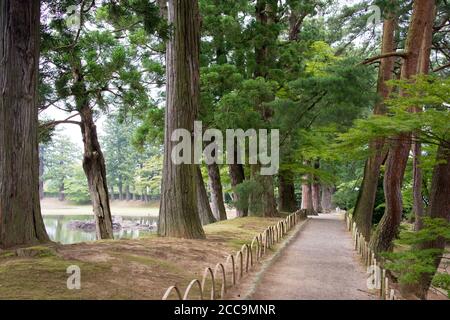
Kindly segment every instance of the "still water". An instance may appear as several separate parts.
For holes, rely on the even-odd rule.
[[[96,236],[95,232],[89,232],[67,226],[74,221],[93,221],[94,217],[86,215],[48,215],[43,217],[47,232],[52,241],[59,242],[63,244],[70,244],[88,241],[92,241],[96,240]],[[127,228],[123,228],[114,232],[114,238],[117,239],[122,238],[135,239],[142,235],[149,234],[155,231],[133,229]],[[132,222],[149,225],[154,225],[157,221],[159,217],[130,217],[113,217],[116,219],[122,220],[126,225]]]

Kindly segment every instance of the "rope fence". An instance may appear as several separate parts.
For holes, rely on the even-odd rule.
[[[223,299],[228,289],[237,285],[256,263],[260,262],[262,257],[276,244],[294,227],[303,219],[307,217],[298,211],[291,214],[276,224],[266,228],[266,230],[260,233],[253,238],[250,244],[244,244],[241,248],[235,255],[229,254],[226,259],[224,264],[218,262],[213,270],[209,267],[205,268],[201,281],[197,279],[193,279],[188,285],[183,294],[177,285],[170,286],[163,295],[162,300],[166,300],[173,295],[180,300],[188,300],[191,292],[193,288],[198,288],[201,301],[208,297],[212,300]],[[208,278],[211,284],[211,290],[209,296],[206,287]],[[231,283],[228,279],[227,274],[231,274]],[[219,274],[221,282],[217,284]],[[220,286],[220,292],[217,291]]]
[[[394,289],[390,287],[389,279],[387,276],[387,271],[382,266],[381,261],[377,261],[376,256],[372,249],[370,247],[363,234],[359,232],[356,226],[356,222],[353,222],[351,217],[346,211],[345,215],[345,219],[347,230],[351,231],[354,249],[362,258],[363,262],[371,276],[373,287],[370,289],[376,289],[380,298],[384,300],[398,300],[399,298],[395,293]]]

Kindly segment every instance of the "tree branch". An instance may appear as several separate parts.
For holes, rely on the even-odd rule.
[[[397,51],[395,52],[391,52],[383,54],[373,57],[367,59],[360,63],[360,65],[365,65],[370,64],[378,60],[395,56],[396,57],[401,57],[405,59],[408,55],[408,53],[401,51]]]
[[[438,72],[445,69],[450,67],[450,63],[448,63],[444,65],[437,68],[431,71],[434,72]]]
[[[59,124],[72,124],[81,125],[81,122],[77,121],[69,120],[77,116],[79,116],[79,113],[77,113],[63,120],[55,121],[51,121],[43,124],[42,126],[45,127],[53,127]]]

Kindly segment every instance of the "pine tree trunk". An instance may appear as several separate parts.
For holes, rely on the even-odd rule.
[[[380,171],[381,165],[386,157],[386,153],[383,149],[384,143],[384,139],[377,139],[370,143],[370,149],[373,153],[367,160],[365,164],[363,180],[358,195],[357,202],[354,209],[353,216],[359,231],[360,231],[368,241],[371,235],[372,220]],[[394,69],[395,57],[381,59],[379,70],[377,92],[382,100],[375,105],[374,114],[381,115],[386,113],[386,109],[383,101],[389,96],[390,90],[386,82],[392,78]],[[395,41],[396,19],[392,16],[384,21],[382,43],[382,53],[394,52],[396,47]]]
[[[204,225],[216,222],[218,220],[214,217],[207,194],[205,184],[202,175],[201,170],[198,164],[196,171],[197,177],[196,175],[197,181],[196,189],[197,191],[197,197],[198,211],[199,215],[202,225]]]
[[[321,198],[320,183],[318,182],[314,182],[312,185],[312,197],[313,207],[314,211],[318,213],[322,213],[323,212],[321,204]]]
[[[301,209],[305,211],[307,215],[317,215],[316,211],[314,209],[312,195],[312,187],[311,183],[307,182],[306,182],[302,184],[302,194]],[[309,179],[308,175],[304,177],[309,180]]]
[[[274,191],[273,176],[265,175],[260,175],[260,170],[261,166],[257,164],[253,165],[250,165],[251,171],[251,179],[256,182],[256,186],[254,190],[250,193],[249,200],[249,216],[272,217],[279,216],[275,199]]]
[[[126,201],[130,201],[132,198],[132,196],[130,192],[130,186],[127,184],[125,188],[126,196]]]
[[[279,210],[282,212],[295,212],[297,209],[297,203],[295,193],[294,179],[292,171],[288,170],[283,170],[279,172]]]
[[[217,221],[218,220],[226,220],[227,218],[226,212],[223,195],[223,191],[221,182],[220,171],[218,164],[214,163],[208,166],[209,185],[210,185],[212,205],[213,213]]]
[[[65,188],[64,181],[60,183],[59,190],[58,200],[60,201],[64,201],[65,199],[65,194],[64,192]]]
[[[410,146],[410,134],[405,134],[401,136],[397,136],[395,140],[391,143],[389,150],[389,154],[387,159],[384,180],[384,189],[386,201],[386,207],[385,212],[371,240],[370,245],[377,253],[391,249],[392,241],[396,236],[401,222],[403,210],[401,188],[403,180],[404,171],[407,163]]]
[[[84,145],[83,166],[88,182],[91,200],[93,208],[96,225],[96,231],[97,239],[113,239],[112,219],[111,214],[106,176],[105,160],[98,141],[98,137],[96,127],[93,118],[92,111],[89,106],[85,106],[80,110],[81,124],[81,129]]]
[[[433,170],[431,190],[430,191],[430,204],[428,210],[428,214],[430,218],[441,218],[450,221],[450,146],[442,142],[438,149],[436,160],[436,164]],[[426,274],[421,277],[419,284],[415,289],[415,293],[420,299],[425,299],[432,279],[432,274]],[[431,241],[420,246],[420,249],[432,249],[445,250],[445,239],[438,239],[435,241]],[[436,259],[434,264],[435,268],[438,268],[442,257],[440,254]]]
[[[413,133],[412,149],[413,157],[413,211],[415,215],[415,230],[417,231],[422,228],[422,218],[424,215],[424,204],[422,196],[422,187],[423,177],[421,163],[422,146],[419,140],[420,138],[417,133]],[[433,22],[435,18],[436,7],[430,5],[429,18],[430,23],[427,24],[424,37],[423,38],[420,50],[419,65],[419,74],[428,74],[430,67],[430,57],[433,35]],[[413,107],[413,112],[420,112],[422,111],[420,107]]]
[[[42,199],[44,198],[44,181],[43,177],[44,171],[44,165],[43,148],[41,147],[39,147],[39,198]]]
[[[274,192],[274,180],[273,176],[263,176],[259,174],[260,164],[255,165],[250,165],[252,174],[252,178],[263,190],[259,192],[251,192],[249,199],[249,215],[272,217],[279,215]],[[255,6],[255,18],[262,30],[266,32],[274,22],[278,11],[277,7],[278,3],[273,1],[257,0]],[[267,46],[268,40],[256,42],[255,51],[255,59],[256,63],[254,73],[254,77],[266,77],[268,74],[271,52]],[[260,112],[263,120],[268,123],[272,115],[270,108],[264,108]],[[272,41],[276,41],[277,36],[271,32]]]
[[[119,200],[122,201],[124,199],[123,194],[123,186],[120,176],[119,179],[118,186],[119,196]]]
[[[42,218],[39,197],[39,166],[38,143],[38,100],[37,89],[38,81],[40,13],[39,0],[25,0],[21,1],[1,0],[0,5],[0,151],[0,247],[3,248],[49,241]]]
[[[277,209],[277,205],[275,196],[274,191],[275,186],[274,185],[274,176],[270,175],[259,175],[258,181],[260,181],[263,188],[263,192],[261,200],[263,204],[263,217],[278,217],[279,213]]]
[[[322,209],[320,199],[321,199],[320,194],[320,185],[319,178],[315,175],[313,175],[312,194],[313,207],[315,212],[320,213],[322,212]],[[320,161],[316,160],[314,164],[314,167],[317,171],[320,167]]]
[[[230,164],[229,167],[229,172],[231,180],[231,185],[233,189],[233,202],[236,203],[240,201],[240,196],[236,191],[236,187],[240,184],[244,182],[245,178],[243,165],[241,164]],[[243,217],[248,216],[248,208],[237,208],[236,206],[236,216],[239,217]]]
[[[371,246],[375,252],[379,252],[389,250],[396,235],[400,224],[403,210],[401,190],[402,183],[411,145],[411,134],[403,134],[392,138],[386,163],[384,182],[384,190],[386,201],[386,207],[385,212],[381,220],[371,241]],[[420,48],[417,44],[421,44],[429,23],[433,23],[430,19],[429,11],[434,7],[434,0],[415,0],[413,7],[413,11],[409,28],[405,49],[408,55],[402,66],[401,75],[402,80],[410,79],[418,72]]]
[[[311,183],[312,179],[311,174],[305,174],[303,177],[302,188],[301,209],[305,211],[307,215],[317,215],[317,214],[314,209],[312,195],[312,187]],[[304,165],[307,166],[311,166],[310,161],[304,161]]]
[[[332,189],[331,187],[326,185],[322,185],[321,188],[322,190],[321,205],[324,213],[330,213],[332,210]]]
[[[233,202],[235,203],[239,202],[240,199],[240,195],[236,192],[236,188],[239,184],[243,183],[245,179],[244,168],[242,164],[238,164],[237,161],[237,155],[235,151],[235,155],[234,164],[229,164],[229,173],[231,180],[231,185],[233,189]],[[239,217],[244,217],[248,215],[248,208],[241,209],[236,207],[236,216]]]
[[[168,21],[174,28],[167,46],[166,57],[166,96],[164,158],[158,233],[163,236],[168,236],[188,238],[205,238],[197,207],[196,172],[196,164],[174,164],[171,159],[172,150],[175,143],[171,141],[172,132],[176,129],[186,128],[189,132],[193,132],[194,121],[198,113],[200,84],[199,79],[199,65],[200,31],[199,10],[197,1],[169,0],[168,13]]]

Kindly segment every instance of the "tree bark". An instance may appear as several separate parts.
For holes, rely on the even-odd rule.
[[[65,187],[64,182],[63,180],[60,184],[59,188],[59,192],[58,199],[60,201],[64,201],[65,199],[65,192],[64,194]]]
[[[312,195],[312,186],[310,182],[304,182],[302,185],[302,196],[301,209],[306,211],[307,216],[308,215],[317,215],[317,213],[314,209]],[[309,175],[305,175],[304,179],[309,180]]]
[[[197,1],[169,0],[168,13],[168,21],[174,28],[167,46],[166,57],[166,97],[164,155],[164,159],[158,232],[162,236],[169,236],[187,238],[205,238],[197,207],[196,172],[196,164],[174,164],[171,159],[172,150],[176,142],[171,141],[172,132],[176,129],[185,129],[193,133],[194,121],[198,113],[200,85],[199,78],[199,64],[200,30],[199,10]]]
[[[249,200],[249,216],[274,217],[279,216],[279,211],[278,213],[274,192],[273,176],[267,175],[261,175],[259,171],[261,167],[258,163],[254,165],[250,165],[251,171],[251,179],[256,182],[257,186],[256,189],[251,192]]]
[[[279,210],[282,212],[294,212],[298,209],[295,193],[294,177],[292,171],[288,170],[282,170],[279,174]]]
[[[323,209],[322,211],[321,203],[320,184],[319,182],[314,182],[312,185],[312,198],[314,211],[318,213],[322,213]]]
[[[370,143],[370,149],[372,153],[367,160],[365,164],[363,180],[358,195],[357,202],[354,209],[353,218],[359,230],[368,241],[371,235],[372,220],[381,165],[386,157],[386,153],[383,149],[384,145],[384,139],[376,139]],[[390,57],[381,60],[379,69],[377,91],[381,99],[374,107],[374,114],[381,115],[386,113],[386,108],[383,101],[390,95],[390,89],[385,82],[392,79],[394,69],[395,57]],[[382,43],[382,54],[389,52],[395,51],[395,41],[396,19],[390,14],[388,18],[384,21]]]
[[[81,123],[80,127],[83,139],[84,148],[83,163],[83,168],[87,178],[88,182],[91,200],[93,207],[94,215],[96,223],[96,231],[97,239],[113,239],[113,234],[112,221],[106,176],[106,170],[104,157],[99,144],[96,126],[93,119],[92,111],[89,106],[85,105],[80,111]]]
[[[302,24],[307,15],[308,14],[297,12],[291,8],[291,12],[289,18],[289,41],[298,41],[299,39],[299,35]]]
[[[423,177],[421,163],[422,146],[419,140],[419,136],[415,131],[413,134],[412,150],[413,156],[413,211],[415,215],[415,231],[422,229],[422,218],[424,215],[424,204],[422,194],[422,187]],[[427,24],[425,32],[420,49],[419,64],[419,74],[428,74],[430,67],[430,57],[433,35],[433,22],[435,18],[436,7],[433,5],[431,10],[427,13],[430,15],[428,19],[432,22]],[[413,107],[413,112],[420,112],[423,110],[419,107]]]
[[[256,64],[254,73],[255,77],[265,77],[267,74],[267,66],[268,52],[268,48],[266,44],[267,40],[259,41],[255,49],[255,60]],[[262,27],[266,27],[268,23],[269,18],[267,12],[267,0],[257,0],[255,6],[255,16],[256,22],[262,26]]]
[[[430,218],[441,218],[450,221],[450,147],[447,141],[446,146],[444,142],[439,146],[436,159],[437,163],[433,169],[432,182],[430,193],[430,204],[428,210],[428,214]],[[419,284],[415,289],[415,293],[419,298],[424,299],[426,298],[428,289],[431,283],[433,274],[426,274],[421,277]],[[445,247],[445,239],[441,238],[424,244],[420,246],[420,249],[436,249],[444,251]],[[442,255],[438,255],[434,263],[435,268],[438,268],[442,257]]]
[[[319,178],[315,175],[313,175],[312,194],[313,207],[315,212],[320,213],[322,212],[322,209],[320,199],[321,199],[320,194],[320,185]],[[320,167],[320,161],[316,160],[314,164],[314,167],[317,171]]]
[[[5,248],[15,246],[49,241],[42,218],[39,197],[39,166],[38,143],[38,104],[37,85],[38,85],[40,2],[36,0],[25,0],[21,1],[1,0],[0,5],[0,151],[0,247]]]
[[[236,187],[240,184],[244,182],[245,178],[244,169],[242,164],[237,164],[235,160],[235,163],[229,165],[229,172],[231,180],[231,185],[233,189],[233,202],[236,203],[240,200],[240,196],[236,191]],[[236,207],[236,216],[239,217],[243,217],[248,216],[248,208],[245,208],[241,209]]]
[[[386,207],[385,212],[370,243],[374,251],[378,253],[390,249],[394,238],[397,234],[401,220],[403,208],[402,202],[401,189],[404,174],[411,146],[411,134],[402,134],[392,139],[386,164],[386,171],[384,179],[384,189],[386,200]],[[417,44],[421,44],[425,35],[424,31],[427,30],[427,25],[432,23],[430,12],[434,6],[435,0],[415,0],[413,7],[413,11],[409,28],[408,35],[405,47],[408,55],[402,66],[401,75],[401,79],[408,80],[418,72],[420,48]]]
[[[198,164],[196,172],[197,176],[196,178],[197,184],[196,188],[197,192],[197,197],[198,211],[199,215],[202,225],[213,223],[218,221],[213,214],[208,197],[204,181],[202,175],[201,170]]]
[[[125,188],[126,196],[126,201],[130,201],[132,198],[132,196],[130,192],[130,186],[127,184]]]
[[[123,185],[122,180],[119,176],[118,186],[119,196],[119,200],[122,201],[124,199],[123,194]]]
[[[43,177],[44,171],[44,164],[43,147],[40,147],[39,145],[39,198],[42,199],[44,198],[44,181]]]
[[[327,185],[322,185],[321,188],[322,190],[321,205],[324,213],[328,213],[332,211],[332,187],[331,187]]]
[[[208,170],[209,182],[211,193],[212,210],[216,220],[226,220],[227,218],[226,212],[223,195],[223,191],[221,182],[220,171],[219,167],[217,163],[212,163],[214,164],[208,165]]]
[[[303,177],[302,188],[301,209],[305,211],[307,215],[317,215],[316,211],[314,209],[312,195],[312,185],[311,183],[312,179],[311,174],[305,174]],[[304,165],[306,166],[310,166],[310,161],[304,161]]]
[[[259,193],[251,192],[249,199],[249,210],[257,208],[255,212],[249,212],[250,215],[269,217],[279,216],[274,191],[274,177],[269,175],[264,176],[259,174],[260,164],[255,165],[250,165],[253,180],[263,189]],[[267,44],[276,41],[277,35],[273,33],[268,33],[272,38],[257,43],[255,47],[255,58],[256,64],[254,72],[254,77],[267,77],[269,69],[271,52]],[[271,24],[275,22],[277,11],[277,1],[257,0],[255,6],[255,18],[257,23],[266,30],[269,30]],[[260,111],[263,121],[268,122],[272,115],[270,108],[264,108]],[[258,204],[254,203],[258,200]]]

